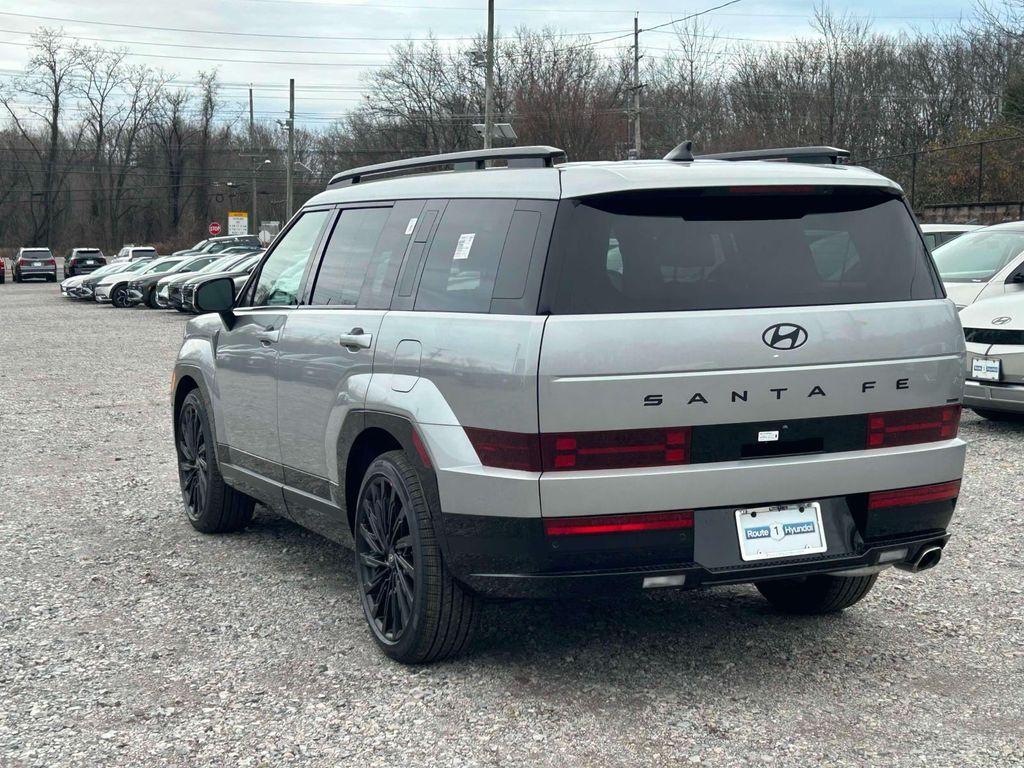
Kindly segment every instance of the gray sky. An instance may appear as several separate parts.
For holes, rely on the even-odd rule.
[[[241,106],[247,99],[247,83],[254,82],[257,117],[280,118],[287,108],[287,78],[296,77],[298,122],[311,126],[324,124],[357,104],[364,89],[360,75],[386,60],[390,47],[402,39],[423,37],[432,32],[439,38],[471,37],[486,29],[486,3],[481,0],[223,0],[97,0],[35,0],[30,3],[0,0],[0,79],[25,66],[29,33],[41,26],[62,27],[67,34],[110,47],[123,45],[133,52],[131,60],[162,68],[185,84],[193,83],[197,71],[216,68],[225,86],[220,95],[223,101]],[[498,0],[497,21],[500,33],[524,25],[537,28],[548,26],[567,33],[591,32],[595,40],[631,31],[633,12],[639,10],[641,27],[658,24],[719,4],[724,0],[676,2],[642,0],[634,7],[606,0],[584,0],[579,4],[541,2],[537,0]],[[809,23],[814,4],[812,0],[745,0],[704,17],[720,36],[757,39],[760,46],[811,34]],[[833,3],[833,10],[872,16],[875,30],[948,28],[971,9],[965,0],[867,0],[854,4]],[[654,32],[642,36],[641,43],[651,57],[674,42],[670,27],[667,34]],[[620,38],[597,47],[611,54],[631,42]]]

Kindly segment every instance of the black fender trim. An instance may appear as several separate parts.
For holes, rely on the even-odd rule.
[[[335,503],[348,515],[346,493],[348,460],[352,449],[359,437],[369,429],[379,429],[394,437],[416,470],[429,508],[437,537],[444,557],[450,556],[441,507],[436,474],[432,466],[425,463],[416,448],[413,438],[415,427],[410,419],[398,414],[369,410],[352,410],[347,416],[340,432],[337,448],[339,483],[335,489]]]

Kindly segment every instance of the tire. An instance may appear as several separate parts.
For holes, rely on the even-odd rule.
[[[110,297],[112,306],[116,308],[126,308],[128,305],[127,288],[122,285],[117,285],[111,292]]]
[[[156,300],[156,289],[154,288],[148,292],[146,299],[145,298],[144,302],[149,308],[154,309],[158,309],[159,307]]]
[[[244,529],[252,519],[255,503],[253,499],[227,485],[220,474],[207,410],[197,389],[186,396],[177,417],[175,440],[179,470],[179,479],[186,514],[191,525],[200,532],[214,534],[234,532]]]
[[[786,613],[808,615],[826,614],[841,611],[853,605],[866,596],[876,582],[878,575],[842,577],[823,574],[761,582],[755,584],[760,593],[777,609]]]
[[[468,648],[479,615],[479,599],[454,579],[444,563],[434,530],[430,511],[416,471],[402,451],[391,451],[378,457],[367,470],[362,481],[356,506],[355,535],[356,572],[363,613],[375,642],[388,657],[405,664],[428,663],[457,656]]]
[[[988,420],[1004,422],[1020,422],[1024,421],[1024,414],[1020,414],[1011,412],[1006,412],[987,409],[971,408],[976,414]]]

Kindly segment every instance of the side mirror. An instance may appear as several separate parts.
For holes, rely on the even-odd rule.
[[[228,277],[222,277],[203,282],[197,289],[193,301],[196,310],[200,313],[217,312],[223,315],[233,316],[232,311],[235,297],[233,280]]]

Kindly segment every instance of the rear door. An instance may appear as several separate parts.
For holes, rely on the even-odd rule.
[[[331,482],[338,482],[336,438],[349,411],[362,406],[373,367],[374,352],[382,320],[394,291],[397,273],[423,203],[419,200],[346,207],[335,218],[319,266],[311,273],[308,303],[294,311],[284,329],[278,349],[278,422],[289,512],[307,525],[328,534],[344,535],[343,522],[331,506]]]
[[[539,419],[548,470],[541,480],[542,513],[555,516],[668,509],[694,500],[645,497],[628,472],[634,468],[720,462],[864,449],[865,413],[940,405],[959,398],[962,385],[962,345],[954,306],[946,298],[903,201],[871,190],[805,190],[770,192],[762,188],[665,194],[634,193],[561,203],[540,309],[550,313],[544,333],[539,370]],[[569,480],[578,473],[559,470],[616,470],[623,472],[621,489],[605,485],[600,498],[584,498]]]

